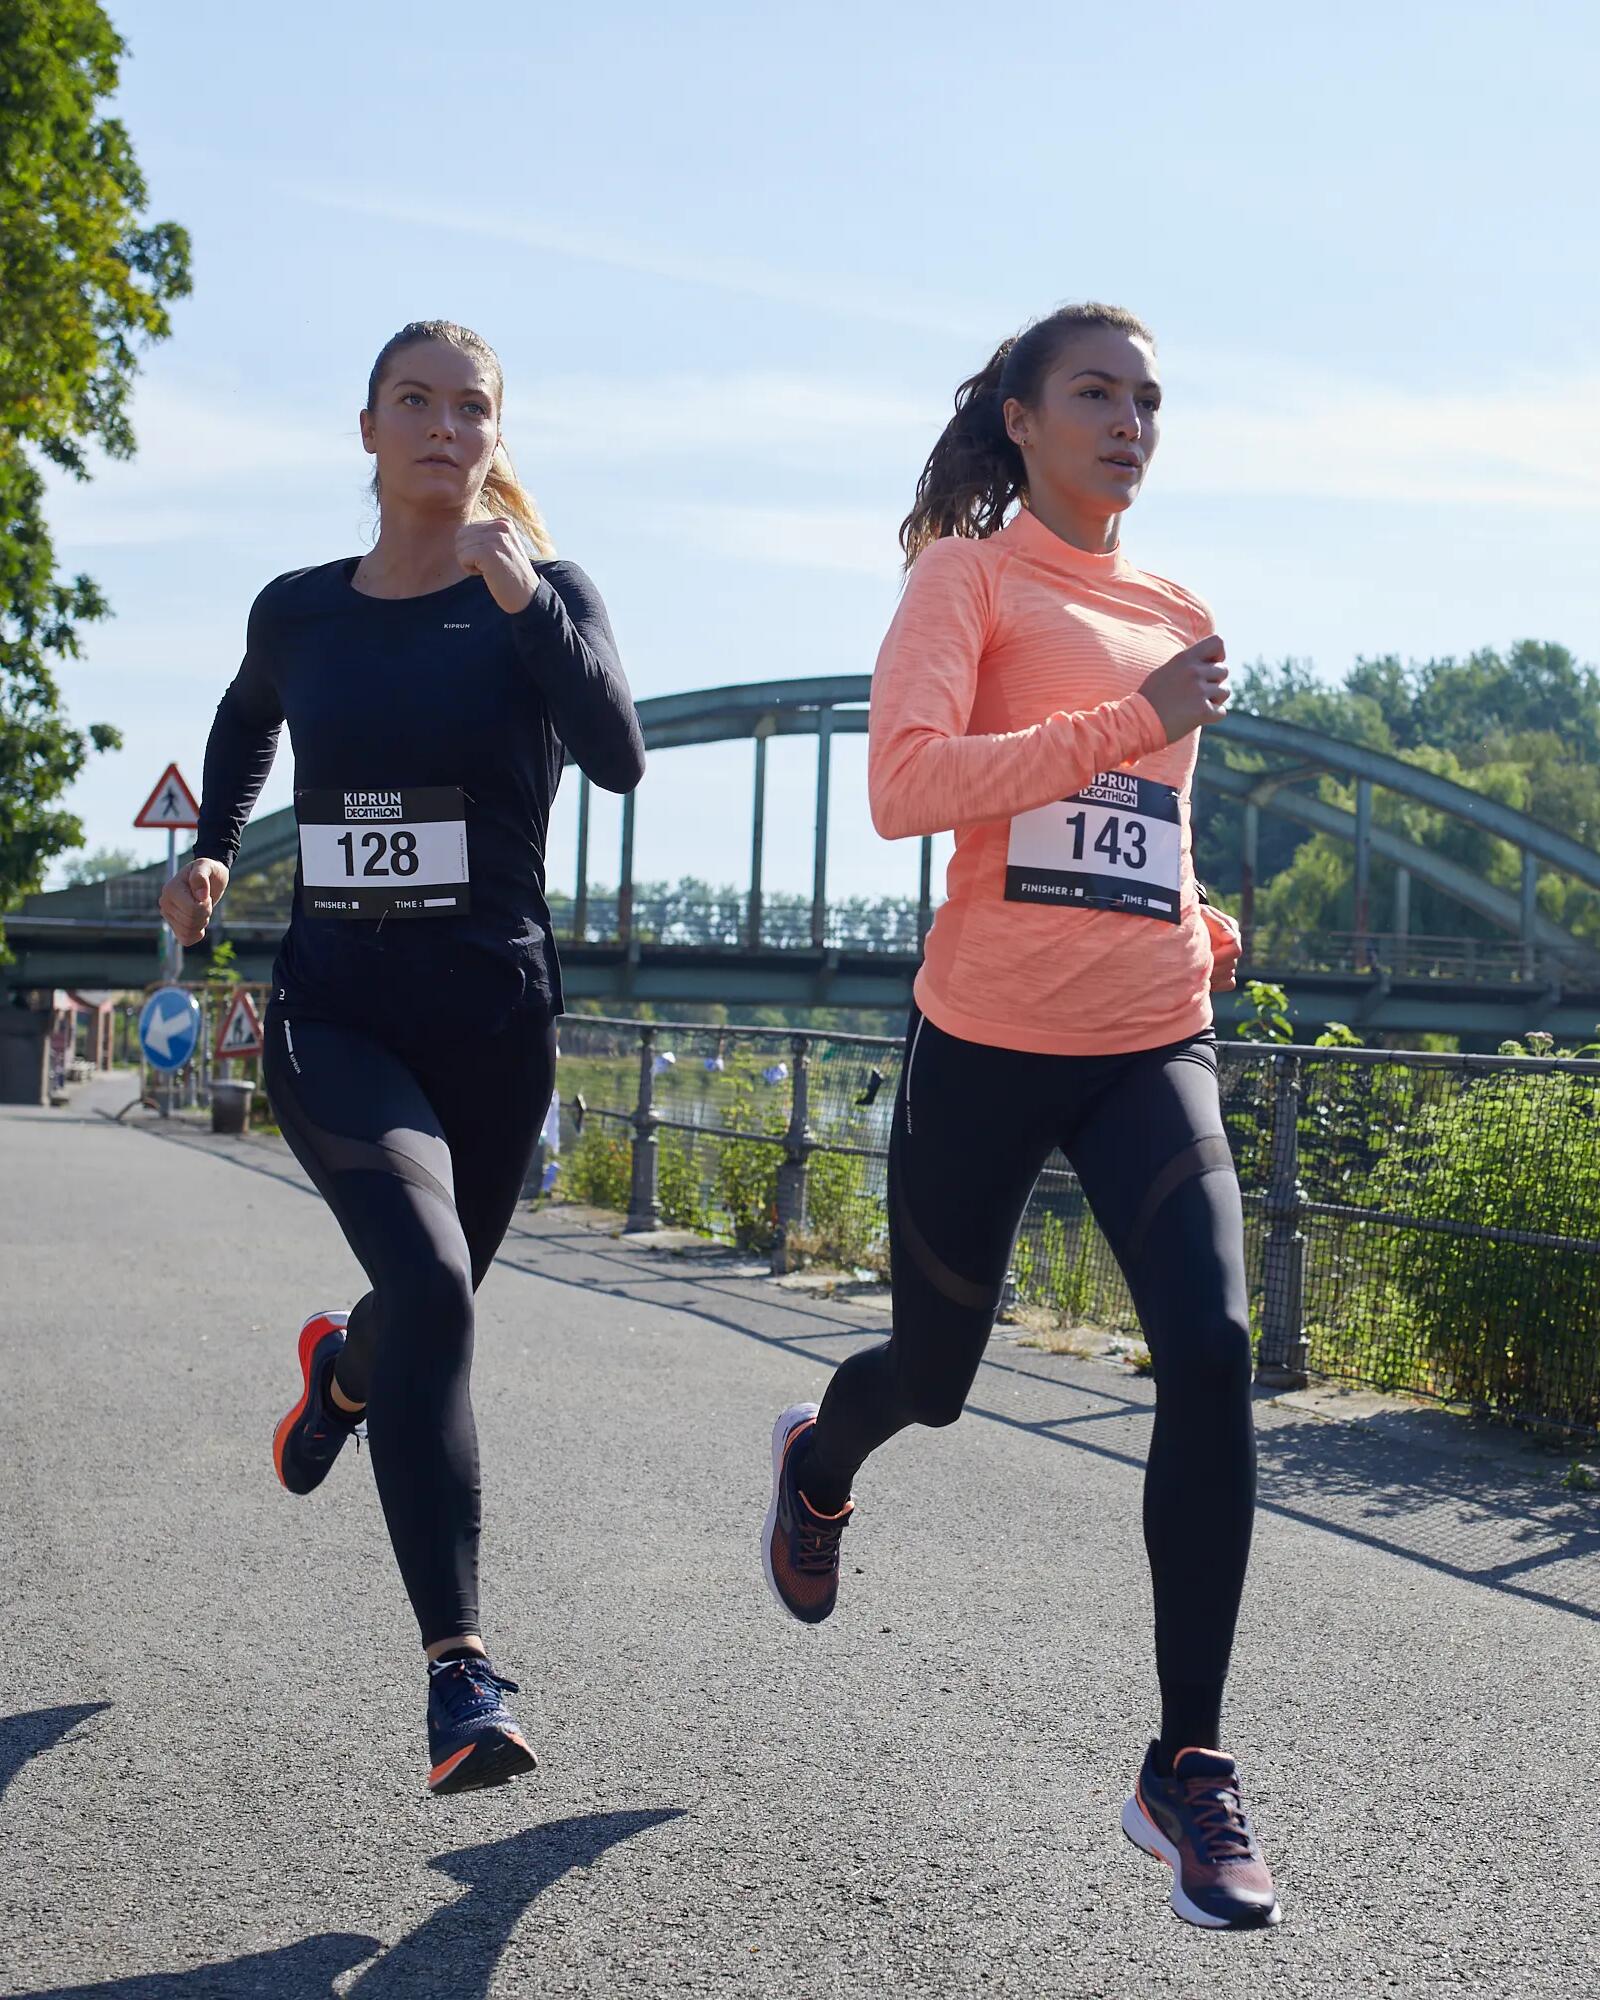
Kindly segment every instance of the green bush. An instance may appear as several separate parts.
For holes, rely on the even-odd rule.
[[[658,1135],[658,1206],[662,1222],[670,1227],[716,1234],[712,1218],[709,1214],[696,1157],[696,1143],[694,1134],[677,1130],[662,1130]]]
[[[763,1253],[770,1250],[777,1235],[777,1184],[783,1148],[773,1144],[724,1139],[716,1141],[715,1167],[710,1179],[710,1201],[725,1219],[724,1230],[740,1248]],[[768,1088],[760,1083],[758,1070],[742,1060],[720,1080],[719,1122],[738,1133],[782,1135],[787,1126],[787,1105],[782,1100],[774,1101]]]
[[[1041,1211],[1030,1210],[1013,1252],[1012,1275],[1019,1295],[1024,1301],[1055,1311],[1066,1323],[1118,1329],[1137,1323],[1127,1290],[1108,1246],[1099,1235],[1086,1209],[1075,1218],[1065,1218],[1047,1207]]]
[[[595,1118],[587,1122],[577,1141],[565,1158],[561,1184],[566,1199],[602,1208],[625,1211],[629,1206],[631,1190],[631,1145],[625,1133]]]
[[[775,1145],[728,1141],[719,1148],[714,1186],[717,1200],[728,1221],[734,1242],[744,1249],[764,1253],[771,1250],[777,1234],[777,1185],[782,1149]]]
[[[818,1151],[811,1156],[808,1167],[805,1245],[809,1253],[825,1263],[848,1269],[862,1268],[885,1274],[889,1263],[883,1200],[871,1189],[867,1161],[861,1157]]]
[[[1594,1255],[1402,1228],[1386,1261],[1381,1298],[1363,1300],[1369,1322],[1385,1325],[1387,1346],[1413,1349],[1427,1364],[1431,1389],[1506,1414],[1538,1414],[1584,1425],[1600,1424],[1600,1261]],[[1600,1085],[1576,1074],[1492,1074],[1415,1113],[1404,1152],[1394,1148],[1377,1160],[1365,1200],[1390,1212],[1512,1230],[1589,1237],[1600,1235]]]

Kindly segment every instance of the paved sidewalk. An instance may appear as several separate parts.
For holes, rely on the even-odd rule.
[[[780,1617],[757,1563],[771,1417],[884,1322],[881,1313],[746,1275],[736,1261],[652,1253],[561,1210],[519,1219],[481,1296],[476,1387],[486,1478],[486,1619],[545,1769],[527,1785],[453,1802],[423,1796],[422,1678],[365,1460],[347,1455],[322,1493],[296,1503],[271,1479],[269,1433],[294,1391],[293,1336],[306,1310],[351,1297],[356,1271],[331,1222],[280,1147],[109,1123],[86,1093],[67,1112],[0,1112],[0,1508],[8,1578],[0,1701],[0,1991],[193,2000],[203,1996],[780,1995],[791,1996],[1304,1996],[1304,2000],[1434,2000],[1440,1991],[1565,2000],[1600,1989],[1595,1691],[1600,1685],[1600,1497],[1563,1491],[1548,1462],[1463,1458],[1376,1419],[1354,1427],[1262,1406],[1263,1507],[1228,1719],[1289,1915],[1274,1935],[1200,1935],[1170,1917],[1165,1873],[1122,1839],[1116,1817],[1154,1707],[1138,1497],[1151,1390],[1121,1371],[996,1341],[961,1425],[897,1441],[868,1469],[836,1619],[812,1632]]]

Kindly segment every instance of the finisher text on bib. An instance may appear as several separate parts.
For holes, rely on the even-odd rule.
[[[295,802],[300,842],[303,908],[307,915],[367,919],[459,915],[469,910],[469,874],[463,793],[459,787],[408,787],[394,790],[315,789],[297,792]]]
[[[1075,796],[1012,817],[1007,858],[1005,897],[1007,901],[1064,904],[1118,911],[1174,923],[1180,922],[1181,819],[1178,793],[1173,787],[1123,771],[1103,773]]]

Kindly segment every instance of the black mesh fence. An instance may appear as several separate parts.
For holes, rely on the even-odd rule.
[[[1576,1430],[1600,1431],[1600,1062],[1222,1045],[1223,1116],[1243,1190],[1252,1317],[1262,1368],[1408,1391]],[[565,1193],[717,1236],[790,1265],[803,1258],[872,1274],[886,1274],[886,1151],[902,1051],[898,1041],[767,1030],[737,1030],[568,1018],[561,1025]],[[1019,1231],[1012,1270],[1015,1297],[1075,1325],[1135,1333],[1138,1320],[1119,1267],[1068,1165],[1058,1154],[1042,1175]],[[635,1165],[644,1034],[656,1159],[641,1181]]]

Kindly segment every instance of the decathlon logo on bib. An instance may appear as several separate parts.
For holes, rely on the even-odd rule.
[[[1013,817],[1008,842],[1005,899],[1011,902],[1053,903],[1116,911],[1173,923],[1180,922],[1181,818],[1179,795],[1174,787],[1124,771],[1097,774],[1092,783],[1073,796]]]
[[[345,792],[344,797],[344,818],[348,821],[366,821],[384,819],[400,819],[403,815],[402,795],[398,792]]]
[[[383,790],[320,789],[297,792],[295,804],[300,840],[303,909],[308,916],[382,920],[387,917],[432,917],[464,914],[469,908],[469,870],[464,795],[460,787],[428,786]]]

